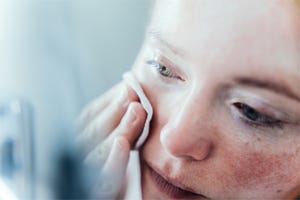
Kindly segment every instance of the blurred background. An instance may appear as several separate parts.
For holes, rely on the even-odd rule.
[[[10,137],[12,141],[17,137],[22,148],[27,145],[28,152],[25,156],[31,156],[34,173],[38,182],[48,176],[53,164],[50,158],[56,145],[60,145],[62,140],[68,140],[64,136],[73,132],[73,123],[80,111],[89,101],[98,96],[115,83],[121,79],[121,74],[130,69],[141,46],[148,21],[150,12],[150,0],[4,0],[0,0],[0,102],[2,106],[0,125],[0,144],[9,137],[4,137],[14,131],[14,137]],[[20,127],[17,131],[13,127]],[[8,114],[7,110],[14,114]]]

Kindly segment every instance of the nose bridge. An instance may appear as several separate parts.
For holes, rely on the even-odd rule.
[[[210,113],[208,112],[209,108],[207,100],[208,98],[204,97],[204,95],[201,95],[201,91],[194,89],[191,93],[185,96],[179,109],[177,113],[174,117],[175,119],[174,121],[177,127],[182,127],[188,124],[190,128],[196,128],[196,126],[201,126],[201,125]]]
[[[165,148],[170,153],[174,156],[181,157],[191,157],[198,160],[204,159],[209,153],[211,146],[211,142],[209,138],[209,130],[206,116],[209,116],[209,112],[208,103],[206,102],[206,98],[200,95],[199,92],[194,90],[182,100],[181,106],[177,108],[179,109],[171,117],[166,125],[163,129],[161,135],[161,141]]]

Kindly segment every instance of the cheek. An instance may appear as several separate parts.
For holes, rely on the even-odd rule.
[[[295,156],[291,154],[285,154],[285,153],[277,155],[266,154],[265,152],[257,152],[253,153],[241,152],[238,154],[231,154],[232,156],[226,158],[226,163],[229,163],[229,168],[231,172],[231,177],[229,181],[231,182],[234,188],[239,188],[242,190],[246,190],[253,189],[269,191],[273,193],[279,193],[282,191],[288,191],[293,184],[297,184],[296,182],[292,183],[295,179],[296,173],[294,173],[300,169],[295,161]]]
[[[279,157],[265,157],[265,156],[258,153],[254,153],[249,155],[235,159],[235,161],[231,161],[234,175],[236,184],[241,187],[246,187],[253,186],[257,184],[262,180],[264,180],[272,174],[273,174],[273,178],[275,176],[281,176],[282,172],[284,168],[281,162],[281,158]]]

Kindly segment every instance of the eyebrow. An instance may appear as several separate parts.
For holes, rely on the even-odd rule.
[[[148,38],[154,39],[154,40],[159,42],[162,45],[173,52],[173,53],[182,57],[185,57],[186,53],[181,49],[176,47],[168,42],[162,38],[160,32],[153,29],[152,29],[148,31],[147,34],[150,37]]]
[[[238,77],[240,78],[236,78],[235,81],[236,82],[242,85],[257,87],[259,88],[271,90],[277,93],[279,93],[285,96],[300,102],[300,97],[289,88],[291,87],[289,87],[283,83],[279,84],[280,83],[273,81],[275,80],[263,80],[255,79],[247,77]]]

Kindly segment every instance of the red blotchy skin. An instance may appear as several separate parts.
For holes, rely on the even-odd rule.
[[[238,154],[231,154],[225,158],[225,163],[229,163],[229,169],[232,173],[231,176],[227,176],[223,178],[227,184],[231,184],[230,188],[235,188],[238,190],[249,190],[249,188],[258,189],[271,190],[272,193],[282,193],[284,185],[291,183],[296,175],[290,174],[300,169],[292,169],[288,166],[295,166],[292,164],[295,159],[295,154],[291,153],[271,154],[267,154],[263,152],[250,152],[252,153]]]
[[[192,181],[199,180],[203,183],[217,186],[213,189],[221,193],[227,191],[230,198],[236,191],[248,193],[251,189],[256,191],[261,190],[269,190],[271,195],[276,193],[286,197],[283,191],[287,190],[284,185],[288,185],[293,179],[293,173],[298,169],[292,169],[288,166],[295,166],[294,160],[297,155],[297,150],[288,152],[276,151],[271,151],[274,145],[263,147],[264,140],[259,137],[251,140],[247,142],[241,143],[239,139],[230,136],[226,137],[222,128],[217,126],[213,128],[215,136],[219,138],[213,141],[219,141],[215,145],[216,149],[211,154],[207,160],[189,163],[184,161],[184,158],[172,158],[166,153],[165,147],[158,145],[152,145],[157,147],[153,150],[150,144],[159,142],[160,131],[167,120],[158,110],[154,108],[154,116],[151,125],[152,134],[150,134],[146,145],[147,153],[143,152],[141,156],[150,157],[161,157],[162,160],[158,163],[170,162],[171,167],[174,160],[180,161],[176,163],[181,170],[186,171],[189,175]],[[150,96],[149,100],[153,103],[154,99]],[[168,166],[170,165],[163,165],[157,164],[157,166]],[[148,159],[154,164],[153,159]],[[145,88],[146,94],[149,90]],[[157,154],[153,155],[155,150]]]
[[[295,185],[296,175],[292,173],[300,169],[290,168],[295,165],[297,154],[297,149],[289,152],[275,151],[270,151],[270,146],[266,145],[263,147],[261,138],[255,139],[250,142],[239,143],[232,138],[227,139],[223,137],[219,142],[216,149],[212,152],[207,160],[193,162],[189,162],[183,158],[171,157],[166,153],[164,147],[155,148],[157,154],[153,154],[154,150],[153,146],[145,145],[142,152],[142,156],[147,158],[151,157],[150,161],[158,166],[163,166],[164,172],[173,172],[176,165],[178,173],[183,171],[184,181],[189,187],[190,183],[194,183],[200,180],[200,184],[191,184],[196,188],[205,188],[209,185],[215,185],[211,189],[221,194],[227,193],[229,198],[233,198],[236,192],[240,193],[242,198],[251,191],[256,191],[256,193],[250,193],[256,197],[260,195],[260,191],[269,191],[268,194],[278,194],[282,198],[290,194],[293,191],[288,191],[291,185]],[[153,134],[149,135],[148,143],[154,143],[159,141],[159,133],[163,125],[161,122],[165,119],[158,119],[156,114],[153,119],[151,129]],[[159,157],[160,154],[161,160],[157,163],[153,162],[153,159]],[[260,148],[255,148],[255,146],[260,146]],[[215,130],[221,130],[215,127]],[[221,133],[215,133],[216,136]]]
[[[285,168],[282,162],[287,158],[281,158],[284,157],[280,155],[278,156],[267,156],[262,153],[253,153],[249,155],[246,155],[242,158],[236,161],[231,161],[232,164],[233,162],[234,168],[234,175],[237,186],[242,187],[252,187],[256,185],[262,181],[260,180],[267,178],[268,176],[271,180],[272,178],[270,177],[278,176],[282,176],[283,179],[284,177],[282,174],[282,172]],[[230,163],[230,158],[229,161]]]

